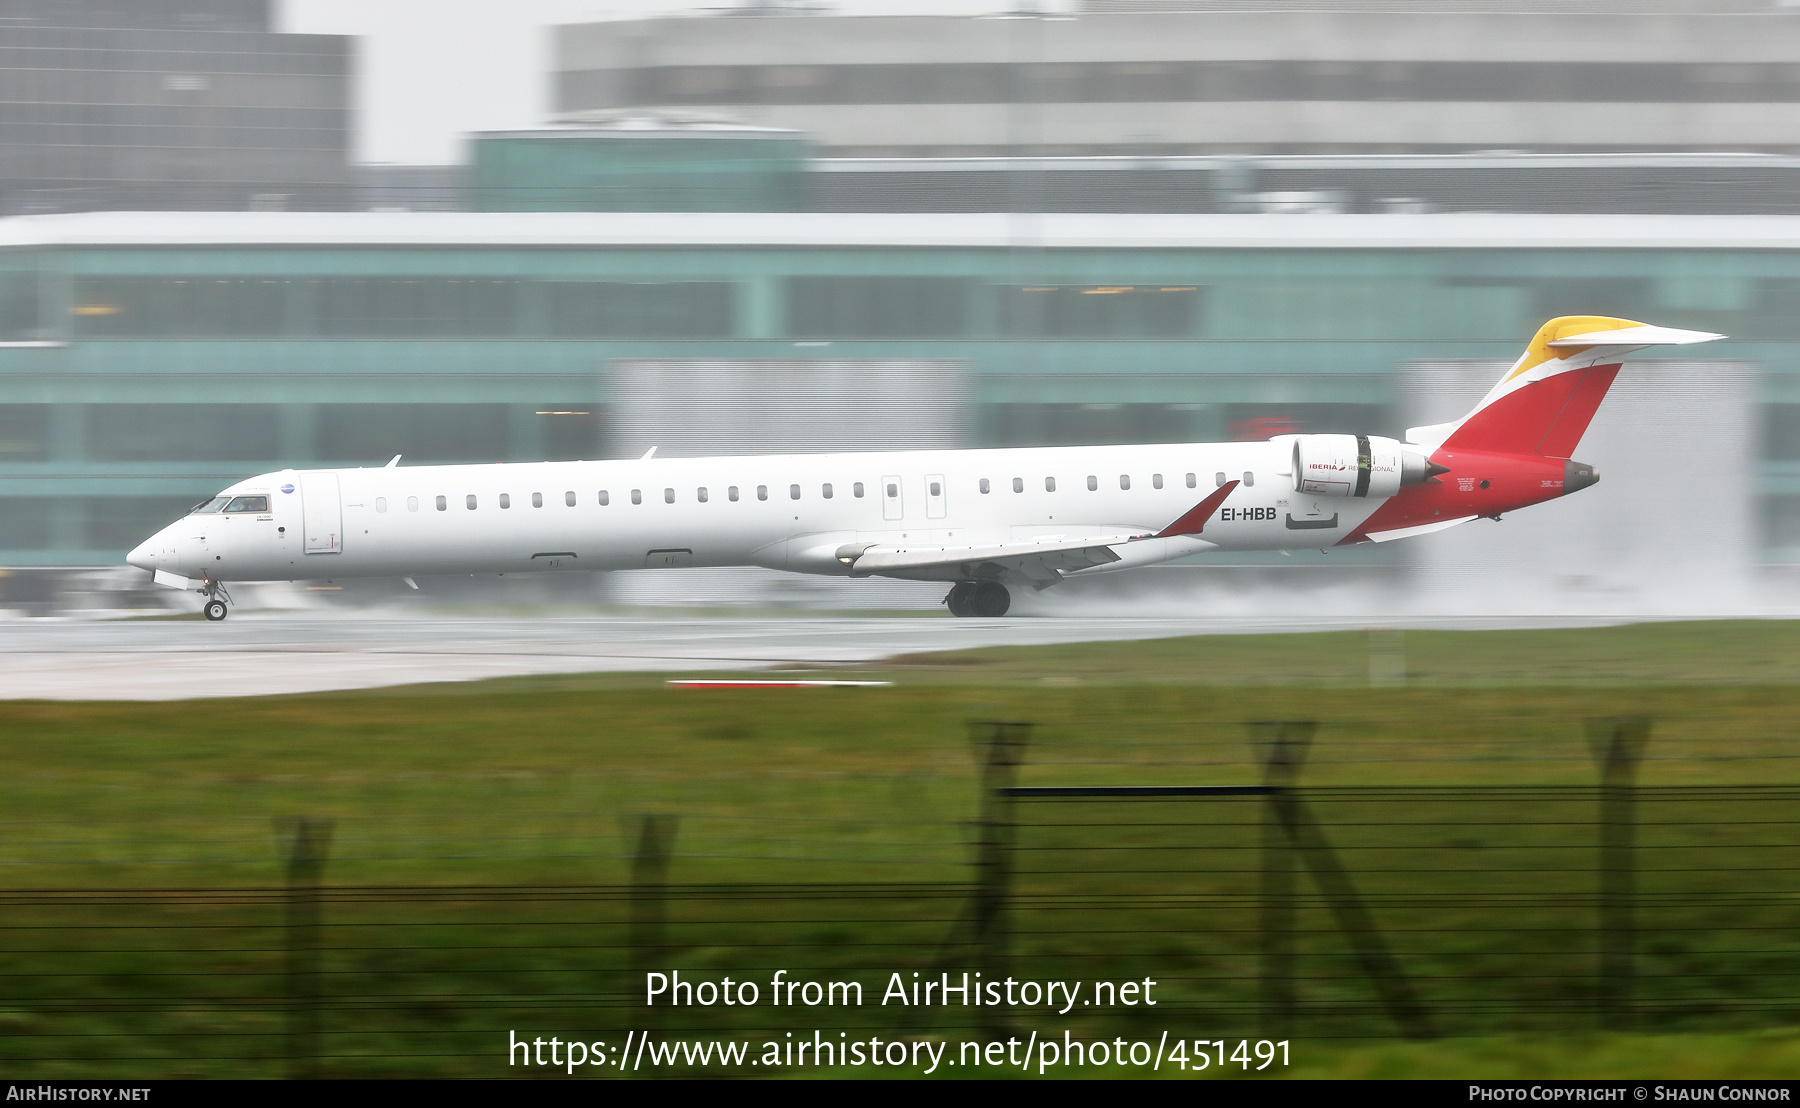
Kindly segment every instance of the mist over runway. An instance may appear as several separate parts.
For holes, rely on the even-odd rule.
[[[1153,639],[1205,634],[1350,630],[1367,626],[1367,620],[1097,618],[976,620],[914,617],[854,618],[807,616],[780,618],[431,618],[248,616],[217,625],[195,621],[11,622],[0,624],[0,699],[153,700],[272,695],[543,674],[626,672],[754,671],[780,667],[831,667],[901,655],[988,647]],[[1623,619],[1510,618],[1396,621],[1395,627],[1482,628],[1607,625]]]

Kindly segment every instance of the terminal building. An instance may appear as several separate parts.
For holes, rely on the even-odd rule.
[[[1440,153],[1496,150],[1579,153],[1659,151],[1800,153],[1800,82],[1795,69],[1800,10],[1768,0],[1597,0],[1552,4],[1503,0],[1334,4],[1233,0],[1229,3],[1095,3],[1082,10],[967,17],[940,16],[735,18],[681,17],[571,25],[557,29],[555,92],[559,112],[652,108],[730,112],[742,123],[807,131],[830,157],[911,157]]]
[[[349,208],[356,197],[348,165],[352,40],[344,36],[276,33],[269,0],[0,0],[0,214],[129,208],[167,210]]]

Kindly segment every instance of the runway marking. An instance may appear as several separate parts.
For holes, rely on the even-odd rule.
[[[739,680],[718,679],[714,680],[670,680],[665,683],[670,686],[685,688],[786,688],[809,687],[891,687],[894,683],[890,681],[815,680]]]

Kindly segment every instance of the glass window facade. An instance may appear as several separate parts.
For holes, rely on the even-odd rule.
[[[810,339],[870,339],[960,337],[970,334],[971,306],[976,290],[973,282],[956,278],[847,276],[841,277],[799,276],[787,280],[787,333],[792,337]]]

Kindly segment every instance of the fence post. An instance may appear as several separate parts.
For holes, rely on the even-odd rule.
[[[287,1012],[286,1049],[289,1079],[317,1079],[321,1074],[321,1016],[320,941],[322,924],[320,887],[333,829],[333,820],[302,818],[276,820],[277,835],[286,837],[285,968]]]
[[[1636,771],[1649,737],[1652,721],[1641,718],[1595,718],[1584,721],[1588,743],[1601,768],[1600,827],[1600,883],[1597,1005],[1603,1027],[1626,1030],[1633,1023],[1635,931],[1635,815]]]
[[[1008,902],[1010,897],[1015,824],[1014,799],[1002,792],[1016,785],[1017,767],[1022,763],[1032,727],[1031,723],[990,721],[971,724],[971,737],[979,746],[981,761],[980,809],[977,828],[976,877],[972,929],[984,982],[1005,978],[1010,944]],[[1003,1006],[981,1008],[986,1028],[999,1032],[1009,1024],[1009,1010]]]
[[[667,814],[644,814],[631,821],[624,821],[627,841],[632,842],[629,938],[632,970],[637,976],[658,968],[664,952],[667,896],[667,873],[678,826],[678,816]]]
[[[1273,1039],[1290,1037],[1295,1013],[1294,963],[1294,895],[1295,861],[1288,826],[1292,823],[1283,807],[1293,802],[1287,791],[1295,784],[1317,725],[1310,721],[1251,722],[1252,740],[1262,759],[1265,786],[1269,788],[1263,811],[1260,886],[1260,1023],[1263,1036]]]

